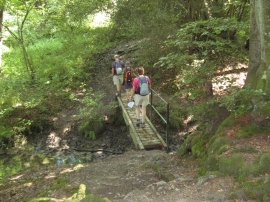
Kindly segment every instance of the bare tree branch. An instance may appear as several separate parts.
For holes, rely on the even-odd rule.
[[[9,27],[3,24],[2,25],[14,38],[19,42],[20,42],[20,38],[11,30],[10,29]]]

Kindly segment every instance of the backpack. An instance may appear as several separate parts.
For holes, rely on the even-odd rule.
[[[123,66],[121,62],[115,62],[114,64],[116,72],[117,76],[118,75],[122,74],[123,70]]]
[[[148,78],[144,76],[145,77],[139,77],[139,85],[140,89],[139,93],[141,96],[145,96],[149,94],[150,93],[148,81]]]
[[[132,75],[131,70],[128,70],[126,73],[126,79],[127,83],[132,83],[133,76]]]

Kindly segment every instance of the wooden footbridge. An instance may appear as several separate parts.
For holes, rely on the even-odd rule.
[[[151,122],[147,116],[145,126],[146,127],[142,128],[136,126],[136,115],[135,110],[134,108],[130,109],[127,104],[128,104],[128,100],[127,100],[126,96],[123,95],[122,97],[117,97],[118,102],[121,109],[126,124],[129,130],[130,135],[136,148],[141,150],[146,149],[163,149],[167,148],[167,142],[164,141],[159,133]],[[151,97],[151,108],[152,106],[152,95]],[[168,121],[164,120],[162,121],[166,121],[166,126]],[[167,137],[167,132],[166,135]]]

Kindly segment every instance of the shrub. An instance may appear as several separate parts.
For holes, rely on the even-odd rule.
[[[231,143],[230,140],[224,137],[214,137],[210,140],[212,140],[212,144],[211,141],[210,141],[209,145],[210,143],[210,145],[208,149],[208,155],[218,155],[222,153],[228,149]]]
[[[235,154],[229,157],[222,158],[219,162],[219,171],[225,174],[226,175],[231,175],[237,177],[241,176],[242,174],[242,172],[245,168],[245,161],[242,156],[238,154]]]
[[[86,94],[87,95],[83,98],[82,103],[83,105],[80,110],[80,123],[79,130],[84,136],[92,138],[90,139],[95,139],[97,135],[101,133],[103,129],[103,117],[100,112],[102,107],[100,104],[101,96],[97,96],[97,94],[92,94],[94,93],[90,92]]]
[[[251,125],[247,125],[243,127],[242,127],[237,131],[236,136],[238,138],[243,138],[252,137],[250,136],[255,135],[262,132],[262,129],[257,127],[255,124],[249,124]]]
[[[219,126],[215,134],[221,136],[225,135],[225,129],[228,128],[233,127],[235,124],[235,116],[233,115],[231,115],[225,119]]]
[[[270,173],[270,153],[268,152],[269,153],[262,154],[259,159],[258,166],[258,171],[262,174],[266,173]]]
[[[191,150],[193,155],[197,157],[200,157],[201,158],[205,156],[206,152],[205,143],[206,145],[206,143],[202,135],[198,135],[196,136],[192,139],[191,146],[192,144]]]

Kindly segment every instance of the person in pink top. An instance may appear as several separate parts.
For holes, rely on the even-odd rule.
[[[151,81],[148,76],[145,76],[144,73],[144,69],[142,66],[138,67],[137,72],[139,76],[133,79],[133,86],[131,95],[130,99],[132,99],[133,96],[134,98],[135,106],[137,122],[136,121],[136,126],[139,127],[143,128],[145,127],[146,113],[146,108],[149,103],[149,98]],[[140,115],[141,113],[141,117]]]

